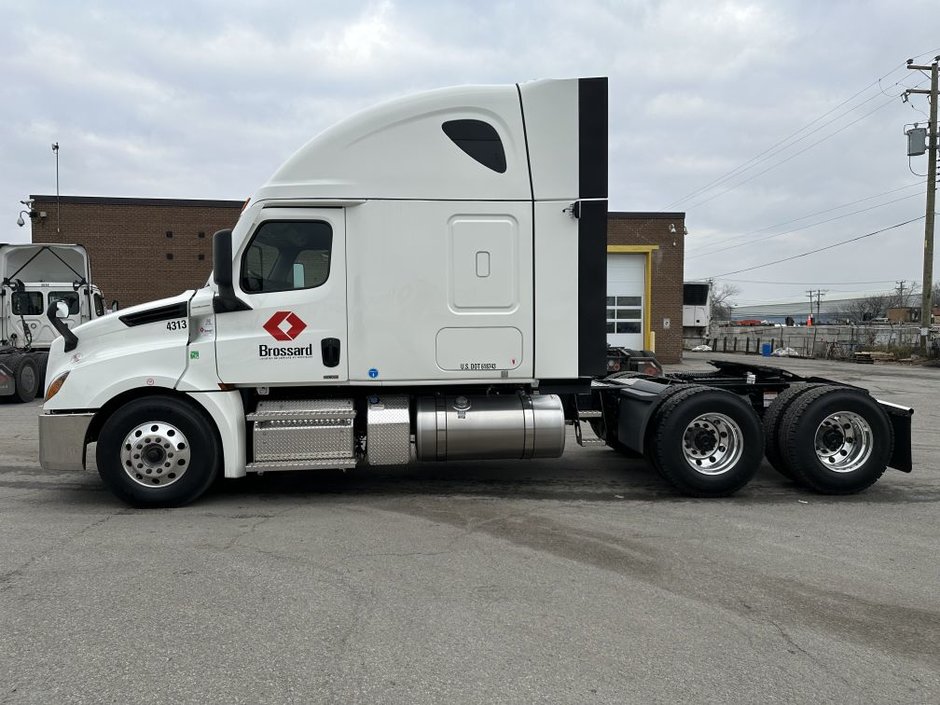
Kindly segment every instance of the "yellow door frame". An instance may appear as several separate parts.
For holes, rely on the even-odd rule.
[[[645,262],[644,302],[643,331],[644,349],[654,350],[651,322],[652,282],[652,252],[659,250],[659,245],[607,245],[607,254],[645,254]]]

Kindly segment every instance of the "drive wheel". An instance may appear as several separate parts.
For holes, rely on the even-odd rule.
[[[15,387],[14,398],[18,401],[24,403],[31,401],[36,397],[39,386],[40,378],[40,374],[35,360],[29,354],[20,356],[12,370],[15,383]]]
[[[893,450],[893,429],[886,413],[872,397],[863,391],[833,386],[821,386],[800,396],[785,413],[781,424],[779,451],[796,477],[812,489],[825,494],[848,494],[864,490],[878,480],[886,469]]]
[[[763,424],[765,443],[765,455],[768,461],[774,469],[787,478],[796,482],[801,481],[790,468],[779,449],[780,441],[780,430],[784,414],[801,395],[808,391],[824,385],[808,383],[796,383],[779,393],[764,413]]]
[[[218,474],[221,454],[215,429],[199,411],[181,400],[167,396],[152,396],[132,401],[117,410],[105,423],[99,435],[96,455],[99,473],[106,485],[123,501],[138,507],[163,507],[180,506],[192,502],[205,492]]]
[[[647,444],[648,457],[660,473],[683,494],[702,497],[717,497],[731,495],[748,483],[756,472],[763,457],[763,434],[759,418],[748,402],[729,391],[699,387],[693,387],[674,395],[657,410]]]

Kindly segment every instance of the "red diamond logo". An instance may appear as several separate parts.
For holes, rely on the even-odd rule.
[[[289,311],[277,311],[263,326],[264,330],[268,332],[272,337],[279,341],[293,341],[307,326],[297,315]]]

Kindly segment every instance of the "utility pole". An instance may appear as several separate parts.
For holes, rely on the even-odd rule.
[[[916,65],[910,59],[907,66],[908,70],[930,71],[931,87],[929,91],[922,89],[908,89],[905,94],[925,94],[929,96],[930,112],[928,127],[928,160],[924,252],[922,291],[922,300],[920,328],[921,338],[921,351],[926,357],[928,350],[928,336],[932,318],[933,259],[934,255],[934,233],[937,169],[938,128],[937,124],[938,84],[938,64],[940,56],[937,56],[929,66]]]
[[[814,325],[818,324],[820,315],[821,305],[821,297],[828,292],[821,290],[807,290],[810,306],[810,315],[813,316],[813,298],[816,297],[816,311],[814,319]]]

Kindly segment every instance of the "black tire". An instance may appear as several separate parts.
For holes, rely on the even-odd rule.
[[[22,403],[26,403],[31,401],[36,397],[40,384],[40,373],[36,362],[31,355],[23,355],[18,357],[12,368],[13,375],[15,383],[14,399]]]
[[[822,386],[800,395],[785,413],[781,424],[779,449],[784,460],[799,480],[815,491],[825,494],[848,494],[862,491],[876,482],[885,471],[893,451],[893,429],[886,413],[872,397],[864,391],[836,386]]]
[[[96,455],[99,475],[114,494],[127,503],[139,507],[171,507],[185,505],[197,499],[208,489],[218,475],[222,456],[216,430],[200,410],[177,398],[162,395],[146,397],[129,402],[113,413],[104,424],[99,435]]]
[[[661,418],[663,409],[676,397],[680,394],[684,398],[705,388],[697,385],[687,384],[676,384],[669,387],[661,393],[656,408],[652,413],[645,435],[643,456],[649,465],[665,478],[658,461],[654,443],[650,440],[655,436]]]
[[[747,484],[758,470],[763,457],[763,434],[760,420],[751,405],[744,399],[728,391],[696,386],[691,386],[673,395],[659,407],[647,437],[647,456],[659,472],[683,494],[700,497],[717,497],[731,495]]]
[[[48,357],[48,352],[37,352],[32,354],[36,363],[39,374],[39,386],[37,392],[37,396],[44,396],[46,385],[46,376]]]
[[[796,474],[792,471],[779,450],[780,434],[780,429],[784,415],[794,401],[807,391],[824,385],[809,383],[794,383],[779,394],[765,411],[763,419],[763,427],[765,442],[765,455],[768,461],[775,470],[795,483],[800,481]]]

